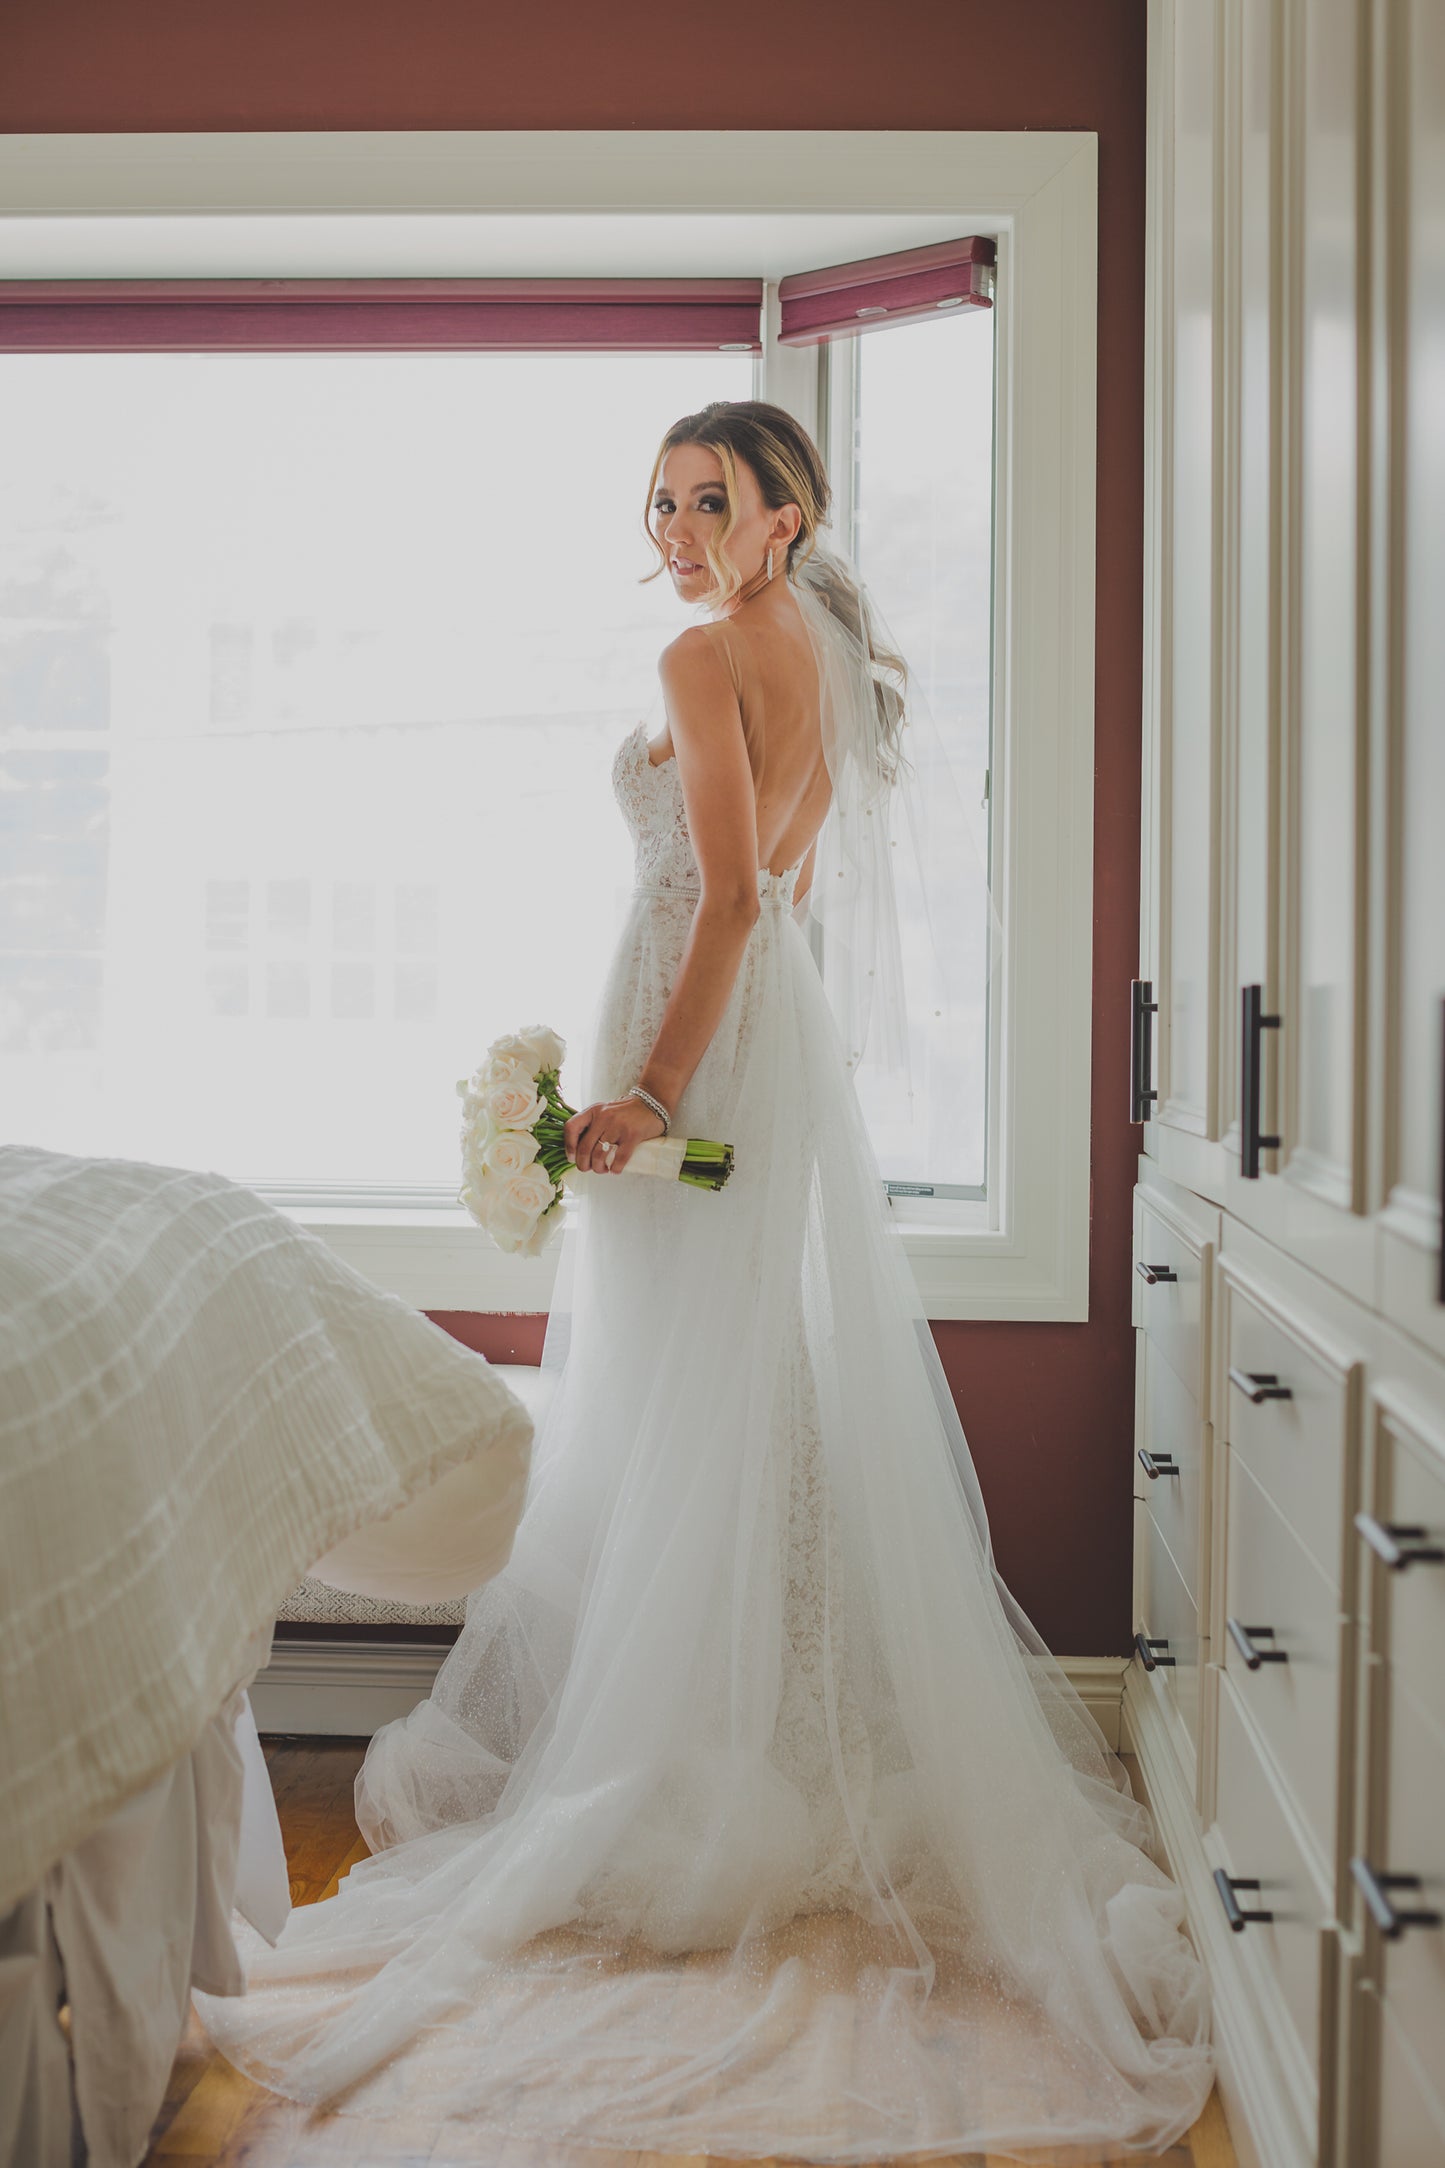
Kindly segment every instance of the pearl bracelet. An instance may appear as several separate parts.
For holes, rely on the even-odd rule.
[[[663,1105],[639,1084],[635,1084],[626,1096],[639,1096],[664,1122],[664,1137],[668,1133],[670,1126],[670,1116]]]

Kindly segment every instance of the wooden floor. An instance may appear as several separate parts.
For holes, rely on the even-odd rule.
[[[414,2132],[388,2122],[317,2114],[253,2085],[214,2051],[192,2011],[144,2168],[183,2163],[196,2168],[414,2168],[619,2168],[703,2168],[699,2156],[621,2153],[553,2147],[481,2134],[469,2144],[465,2132],[454,2129],[435,2145],[417,2145]],[[306,1904],[333,1893],[350,1866],[368,1853],[352,1818],[353,1780],[364,1750],[358,1741],[265,1742],[289,1864],[292,1902]],[[1217,2091],[1188,2138],[1160,2156],[1130,2155],[1131,2168],[1238,2168]],[[906,2168],[994,2168],[990,2155],[911,2158]],[[1044,2168],[1056,2156],[1036,2152],[1035,2168]],[[1137,1788],[1137,1771],[1131,1756],[1124,1757]]]

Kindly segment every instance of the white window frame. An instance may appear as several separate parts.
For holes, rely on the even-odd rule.
[[[0,140],[0,275],[18,277],[573,272],[760,271],[768,283],[757,391],[819,428],[819,349],[777,345],[777,279],[787,272],[974,231],[997,237],[998,460],[992,796],[994,886],[1006,929],[1006,962],[992,992],[988,1201],[899,1199],[894,1208],[930,1319],[1087,1319],[1091,1082],[1097,286],[1097,137],[1091,132],[820,131],[433,131],[8,136]],[[498,1253],[459,1207],[427,1210],[381,1193],[342,1201],[275,1192],[273,1198],[375,1282],[419,1308],[542,1313],[549,1307],[557,1253],[531,1261]],[[540,212],[566,241],[587,220],[612,248],[580,260],[517,258],[519,225]],[[660,261],[659,220],[706,216],[716,254]],[[629,218],[646,221],[646,254],[618,261],[615,237]]]

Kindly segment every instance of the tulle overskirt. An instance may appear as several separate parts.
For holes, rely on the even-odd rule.
[[[676,1129],[734,1143],[735,1174],[718,1195],[643,1177],[596,1177],[565,1237],[544,1356],[555,1387],[537,1434],[527,1502],[508,1566],[468,1600],[466,1624],[425,1702],[375,1735],[356,1785],[358,1821],[373,1849],[327,1901],[294,1910],[275,1949],[238,1922],[250,1987],[245,1998],[195,1997],[207,2029],[232,2062],[281,2093],[348,2113],[467,2124],[573,2147],[859,2162],[907,2154],[1077,2148],[1077,2159],[1165,2148],[1200,2115],[1213,2080],[1208,1989],[1148,1815],[1095,1722],[996,1572],[973,1464],[887,1203],[831,1012],[783,881],[767,889],[727,1011],[674,1116]],[[691,898],[637,892],[600,1002],[586,1100],[625,1091],[650,1048],[687,934]]]

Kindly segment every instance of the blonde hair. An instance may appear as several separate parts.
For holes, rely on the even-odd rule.
[[[743,579],[720,549],[735,523],[739,498],[737,464],[740,459],[751,469],[768,510],[796,503],[802,516],[798,534],[787,547],[787,565],[795,567],[809,555],[818,529],[826,523],[832,495],[821,457],[811,437],[788,411],[766,401],[716,401],[674,423],[662,439],[649,480],[643,512],[644,530],[660,561],[643,583],[667,569],[667,553],[653,530],[652,498],[666,453],[686,443],[696,444],[714,452],[723,468],[726,510],[710,531],[705,551],[713,582],[712,602],[721,610],[739,592]]]
[[[660,562],[641,582],[649,582],[667,569],[667,551],[654,532],[652,501],[660,469],[669,450],[692,443],[713,451],[723,470],[724,513],[710,529],[705,548],[713,585],[709,601],[720,610],[740,591],[744,580],[721,550],[735,522],[740,498],[737,469],[740,460],[750,468],[768,511],[795,503],[801,515],[798,533],[787,546],[785,569],[797,573],[813,554],[821,529],[828,527],[832,493],[822,458],[810,433],[785,408],[759,400],[715,401],[675,422],[662,438],[649,479],[643,511],[644,531]],[[904,757],[899,738],[906,719],[907,664],[901,655],[877,642],[858,587],[832,558],[816,567],[810,584],[820,600],[846,627],[870,657],[883,735],[879,750],[881,771],[891,781]]]

